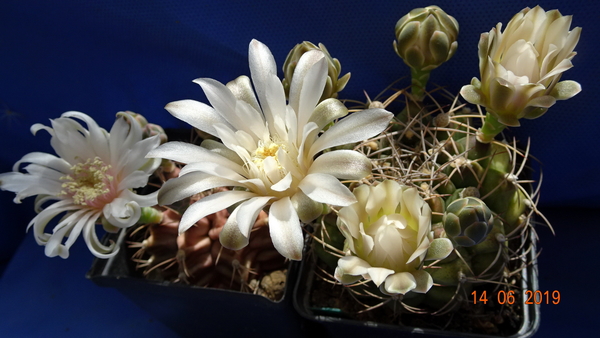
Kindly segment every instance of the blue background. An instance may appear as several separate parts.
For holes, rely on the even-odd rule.
[[[52,152],[46,133],[31,136],[29,129],[33,123],[45,123],[70,109],[90,114],[102,127],[110,128],[117,111],[130,110],[143,114],[152,122],[171,128],[188,127],[162,109],[167,102],[189,98],[205,101],[202,90],[190,81],[199,77],[208,77],[227,82],[242,74],[248,74],[247,52],[249,40],[256,38],[271,48],[280,69],[288,52],[295,44],[305,40],[324,43],[333,56],[341,60],[343,73],[352,72],[352,79],[339,98],[364,99],[363,89],[373,97],[393,81],[408,74],[408,69],[392,49],[395,22],[411,9],[432,4],[424,1],[338,2],[306,0],[297,2],[269,1],[55,1],[1,0],[0,6],[0,172],[10,171],[14,162],[30,151]],[[582,26],[583,30],[572,69],[562,77],[580,82],[584,91],[570,100],[559,102],[537,121],[526,121],[515,131],[522,140],[532,137],[532,154],[543,163],[544,179],[540,204],[549,214],[558,236],[551,237],[547,228],[537,229],[543,235],[541,264],[547,264],[549,271],[541,267],[541,286],[567,292],[571,281],[564,275],[585,273],[572,270],[585,267],[582,259],[593,260],[590,235],[598,222],[593,216],[600,206],[600,185],[597,172],[600,138],[600,116],[596,101],[599,91],[599,1],[539,1],[545,10],[557,8],[564,14],[573,14],[573,27]],[[133,325],[141,332],[157,333],[155,325],[165,330],[164,336],[173,333],[152,319],[113,290],[100,289],[84,279],[83,274],[92,257],[79,243],[70,260],[46,259],[29,234],[22,245],[26,225],[33,216],[32,200],[14,206],[12,193],[0,192],[0,277],[4,266],[9,265],[0,282],[0,314],[43,322],[43,326],[61,325],[71,327],[68,332],[78,337],[90,325],[106,320],[107,332],[114,336],[124,336],[130,333],[121,326]],[[525,6],[535,7],[536,2],[512,1],[462,1],[436,2],[460,22],[459,48],[452,60],[432,73],[431,82],[445,85],[450,92],[456,93],[475,76],[479,78],[477,46],[480,33],[489,31],[497,22],[506,22]],[[573,308],[547,306],[541,310],[557,320],[543,320],[541,328],[557,334],[558,320],[577,307],[597,305],[596,291],[591,289],[572,294]],[[54,304],[68,304],[58,308],[62,314],[85,306],[89,315],[70,324],[55,321]],[[77,292],[88,295],[104,306],[125,309],[135,317],[126,320],[107,309],[89,307]],[[52,298],[42,301],[50,284],[65,286]],[[25,329],[27,321],[9,327],[0,323],[0,331]],[[39,297],[39,302],[11,303],[24,297]],[[573,321],[584,323],[585,315],[570,314]],[[36,336],[44,332],[41,328],[21,334]],[[557,273],[556,266],[569,266],[569,270]],[[583,291],[586,278],[576,284]],[[58,282],[45,277],[58,274]],[[596,297],[592,303],[585,294]]]

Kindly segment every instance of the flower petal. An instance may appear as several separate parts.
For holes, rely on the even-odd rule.
[[[327,174],[317,173],[313,173],[304,177],[304,179],[300,182],[298,187],[310,198],[315,201],[340,206],[346,206],[356,202],[355,196],[351,193],[347,187],[342,184],[334,177]]]
[[[364,260],[358,257],[354,256],[346,256],[339,259],[338,261],[335,275],[337,280],[345,284],[349,284],[344,281],[344,278],[339,278],[346,275],[355,276],[364,276],[368,274],[368,270],[372,266]],[[350,283],[352,283],[357,280],[355,280]]]
[[[164,158],[183,163],[211,162],[222,166],[232,170],[240,174],[245,172],[242,166],[222,156],[201,147],[188,143],[183,142],[171,141],[160,146],[150,151],[146,156],[149,158]]]
[[[127,228],[135,224],[139,219],[141,215],[141,207],[134,201],[121,198],[114,198],[112,202],[105,205],[102,211],[105,218],[110,224],[118,228]]]
[[[412,291],[412,292],[421,293],[426,293],[430,290],[433,285],[433,279],[431,275],[427,272],[423,270],[418,270],[413,272],[412,273],[412,274],[415,279],[417,285]]]
[[[228,218],[221,231],[219,235],[220,242],[222,246],[228,249],[235,250],[239,250],[247,246],[249,242],[249,236],[244,235],[240,230],[238,224],[237,216],[239,211],[239,207],[235,208]]]
[[[337,99],[330,98],[323,101],[316,106],[307,122],[312,122],[316,123],[319,129],[323,129],[327,125],[333,121],[340,118],[345,117],[348,113],[348,109]]]
[[[385,284],[383,286],[382,291],[392,295],[397,294],[405,294],[411,291],[417,287],[417,283],[415,277],[411,273],[407,272],[400,272],[395,274],[391,275],[385,280]]]
[[[182,216],[179,227],[179,233],[181,234],[187,230],[199,220],[218,211],[225,209],[236,203],[257,196],[253,193],[244,191],[226,191],[224,192],[219,192],[205,197],[194,203],[186,210]]]
[[[236,217],[239,230],[245,237],[249,237],[252,228],[260,212],[265,206],[273,197],[267,196],[262,197],[254,197],[240,204],[240,206],[236,209],[240,211]]]
[[[301,56],[295,69],[290,87],[289,104],[296,111],[298,118],[298,126],[303,126],[307,123],[319,100],[322,94],[327,76],[327,61],[323,52],[319,50],[310,50]],[[302,131],[298,129],[298,134]]]
[[[345,179],[358,180],[368,176],[371,172],[372,167],[371,162],[366,156],[356,151],[348,150],[338,150],[334,151],[328,152],[317,157],[309,169],[308,174],[315,173],[322,173],[334,176],[340,179]]]
[[[313,156],[320,151],[340,145],[361,141],[378,134],[385,130],[388,126],[393,114],[383,109],[377,108],[373,108],[352,114],[341,120],[332,126],[315,141],[308,153]]]
[[[202,131],[214,136],[217,136],[216,132],[213,126],[218,123],[222,123],[229,126],[229,123],[213,108],[203,103],[192,100],[181,100],[172,102],[166,105],[165,108],[170,114],[179,119]]]
[[[288,196],[274,202],[271,206],[269,212],[269,223],[270,235],[275,248],[283,256],[292,260],[301,260],[304,241],[302,229],[296,212]]]
[[[102,259],[106,259],[112,257],[118,253],[120,247],[117,247],[115,242],[113,242],[108,246],[103,245],[99,240],[96,233],[95,228],[95,223],[90,220],[84,225],[83,232],[83,238],[87,245],[89,250],[97,257]]]
[[[267,85],[271,76],[277,74],[276,65],[273,55],[267,46],[257,40],[253,39],[250,43],[249,48],[249,62],[251,77],[266,121],[270,127],[274,126],[274,121],[273,114],[276,113],[270,106],[270,100],[267,93],[268,92]]]
[[[211,175],[201,172],[191,172],[177,178],[171,179],[165,182],[159,191],[158,198],[160,205],[169,205],[188,197],[201,192],[218,187],[227,186],[239,186],[239,182]]]
[[[367,269],[367,274],[368,272],[369,277],[375,284],[375,285],[379,287],[385,280],[389,275],[394,274],[394,270],[378,267],[372,267]]]

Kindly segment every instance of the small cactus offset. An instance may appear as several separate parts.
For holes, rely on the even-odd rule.
[[[481,243],[486,237],[488,233],[492,230],[494,218],[491,211],[484,202],[477,198],[469,196],[470,197],[461,198],[454,201],[447,206],[443,219],[444,228],[448,238],[452,239],[456,246],[469,247]]]

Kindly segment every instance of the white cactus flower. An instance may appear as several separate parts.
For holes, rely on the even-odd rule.
[[[572,58],[576,55],[574,49],[579,39],[581,31],[580,26],[570,30],[572,16],[562,16],[558,10],[545,11],[537,5],[534,9],[526,8],[514,16],[503,31],[501,22],[488,33],[482,33],[479,45],[479,53],[481,81],[476,78],[461,89],[461,95],[470,103],[482,105],[503,124],[509,126],[519,126],[519,118],[534,119],[544,114],[556,101],[570,98],[581,91],[581,86],[575,81],[559,81],[563,72],[572,67]]]
[[[344,206],[355,202],[354,196],[338,179],[360,179],[370,174],[371,163],[365,156],[355,151],[337,150],[320,154],[323,150],[349,143],[361,141],[382,132],[388,125],[392,114],[382,109],[372,109],[353,114],[336,123],[323,133],[322,129],[331,122],[346,115],[348,110],[337,99],[328,99],[318,104],[328,74],[327,61],[321,51],[313,50],[303,54],[298,63],[290,87],[289,102],[287,106],[283,87],[277,75],[275,61],[268,47],[253,39],[249,46],[249,64],[255,95],[248,77],[242,76],[225,85],[212,79],[202,78],[194,81],[201,86],[212,106],[191,100],[172,102],[165,107],[174,116],[211,135],[218,137],[223,142],[205,141],[201,147],[185,143],[169,142],[150,152],[148,157],[165,158],[186,164],[178,178],[166,182],[159,192],[159,204],[169,204],[205,190],[223,186],[237,187],[233,190],[212,194],[191,205],[182,216],[179,230],[183,232],[204,216],[240,203],[232,213],[220,236],[221,243],[227,248],[240,249],[247,245],[251,227],[261,209],[269,206],[269,227],[274,246],[283,256],[298,261],[302,258],[303,238],[300,221],[311,221],[323,212],[323,203]]]
[[[431,229],[431,211],[429,205],[420,197],[416,188],[403,186],[394,181],[387,180],[375,186],[361,185],[353,190],[358,202],[343,208],[339,212],[337,224],[345,239],[345,250],[348,254],[339,260],[335,273],[336,279],[344,284],[352,284],[363,278],[372,280],[384,293],[392,295],[405,294],[409,292],[426,293],[434,283],[430,274],[420,267],[425,259],[442,259],[448,256],[454,247],[448,238],[433,239],[433,233]]]
[[[22,198],[37,195],[35,207],[39,214],[28,224],[28,229],[33,226],[36,243],[45,246],[45,254],[49,257],[69,258],[69,249],[81,233],[90,251],[99,258],[107,258],[116,254],[118,250],[113,243],[107,247],[99,242],[95,229],[96,224],[101,218],[107,231],[114,231],[134,225],[140,219],[141,207],[157,205],[157,193],[139,196],[130,189],[146,186],[149,177],[160,164],[160,160],[144,158],[149,151],[159,145],[159,136],[143,139],[140,125],[128,113],[119,113],[110,133],[99,127],[91,117],[79,112],[65,112],[60,118],[51,120],[52,127],[36,124],[31,127],[32,134],[45,129],[51,136],[51,144],[57,155],[38,152],[28,153],[15,164],[12,172],[0,174],[0,189],[16,192],[15,203],[20,203]],[[50,220],[65,213],[51,233],[46,233],[45,228]],[[27,173],[19,172],[22,163],[30,163],[22,169]],[[86,128],[74,119],[85,121]]]

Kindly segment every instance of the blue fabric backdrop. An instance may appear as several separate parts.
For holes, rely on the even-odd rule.
[[[71,0],[55,1],[1,0],[0,6],[0,172],[9,171],[15,161],[30,151],[52,152],[45,132],[33,137],[29,131],[30,125],[58,117],[64,111],[77,110],[91,115],[105,128],[111,127],[116,111],[130,110],[143,114],[152,122],[168,127],[188,127],[162,109],[167,102],[186,98],[205,100],[200,87],[190,82],[197,77],[210,77],[225,83],[242,74],[248,74],[247,51],[249,41],[254,37],[270,47],[280,68],[290,48],[304,40],[324,43],[334,57],[341,61],[343,72],[352,72],[352,78],[340,98],[363,99],[363,89],[374,95],[395,80],[408,74],[408,69],[391,48],[396,20],[413,8],[431,4],[423,1],[340,2],[307,0],[294,2],[282,1],[175,1]],[[572,68],[562,77],[582,83],[583,91],[571,100],[559,102],[541,119],[525,122],[516,132],[523,140],[532,137],[532,153],[545,165],[541,204],[546,207],[567,206],[600,207],[600,181],[597,174],[600,137],[600,116],[595,100],[600,92],[599,82],[598,47],[600,2],[581,0],[561,1],[545,0],[538,3],[546,10],[557,8],[564,14],[573,14],[573,26],[584,27]],[[479,77],[477,50],[478,35],[489,30],[498,22],[506,22],[523,7],[538,4],[519,0],[483,1],[445,0],[436,3],[460,22],[459,46],[456,55],[446,64],[432,74],[431,82],[446,85],[448,90],[455,93],[474,76]],[[13,194],[0,191],[0,264],[7,261],[24,235],[26,225],[33,216],[31,200],[17,206],[12,203]]]

